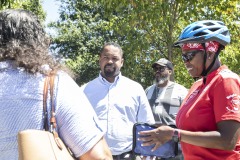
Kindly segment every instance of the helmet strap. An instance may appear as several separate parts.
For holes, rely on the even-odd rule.
[[[203,65],[204,67],[202,72],[201,75],[203,78],[203,82],[205,85],[206,81],[206,77],[209,71],[210,71],[214,64],[220,52],[224,47],[221,45],[219,47],[213,58],[213,61],[212,62],[206,70],[205,65],[207,60],[207,56],[205,44],[202,44],[204,48],[204,60]]]
[[[204,49],[204,57],[203,61],[204,59],[203,64],[203,70],[201,74],[201,75],[203,78],[203,82],[205,85],[206,79],[206,77],[205,77],[207,74],[205,65],[207,60],[207,55],[206,50],[205,43],[202,43],[202,45]]]

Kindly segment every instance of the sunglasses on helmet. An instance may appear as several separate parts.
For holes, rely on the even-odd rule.
[[[186,62],[190,62],[194,57],[197,53],[201,53],[203,51],[199,50],[194,50],[196,51],[193,51],[182,54],[182,59],[186,64]]]

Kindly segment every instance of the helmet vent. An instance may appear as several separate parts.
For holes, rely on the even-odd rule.
[[[229,35],[229,31],[226,31],[222,32],[222,35],[227,36]]]
[[[204,32],[200,32],[196,34],[194,34],[194,37],[197,36],[195,37],[202,36],[209,34]]]
[[[198,26],[197,26],[192,29],[194,31],[202,27]]]
[[[204,23],[204,25],[208,26],[212,26],[215,25],[215,24],[211,22],[208,22]]]
[[[212,29],[208,29],[213,32],[214,32],[220,29],[218,28],[210,28]]]

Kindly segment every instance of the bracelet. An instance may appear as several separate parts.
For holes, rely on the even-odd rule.
[[[181,141],[181,134],[179,129],[174,129],[172,135],[172,139],[174,142],[178,142]]]

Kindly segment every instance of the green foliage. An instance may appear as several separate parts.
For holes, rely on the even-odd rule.
[[[36,15],[37,15],[39,19],[43,22],[46,18],[46,13],[45,13],[41,4],[42,4],[42,0],[21,0],[22,4],[22,7],[21,6],[19,7],[15,7],[17,8],[24,8],[22,9],[28,10],[32,12]]]
[[[42,4],[41,6],[42,1],[38,0],[0,0],[0,10],[8,9],[12,8],[10,9],[15,9],[19,8],[31,11],[32,12],[36,15],[37,15],[39,19],[43,22],[44,21],[46,17],[46,13],[43,11]]]
[[[240,76],[240,55],[239,53],[240,49],[239,45],[235,44],[228,46],[225,51],[221,52],[220,56],[221,62],[229,67],[229,69],[230,69],[236,73]]]
[[[84,75],[82,80],[78,81],[79,85],[83,84],[97,76],[99,69],[95,57],[103,43],[107,41],[117,41],[123,48],[125,61],[122,69],[123,75],[137,81],[142,84],[144,88],[151,85],[153,79],[151,66],[153,62],[163,57],[167,58],[172,61],[175,67],[175,81],[189,88],[194,81],[189,75],[186,70],[180,56],[181,50],[173,48],[173,44],[184,27],[194,21],[206,19],[216,19],[224,21],[231,31],[232,39],[231,46],[226,48],[225,54],[221,54],[222,62],[227,64],[231,70],[239,73],[239,44],[240,40],[239,33],[239,24],[235,22],[240,20],[240,13],[237,0],[228,1],[222,0],[217,1],[213,0],[205,1],[201,0],[199,1],[191,0],[187,1],[179,0],[174,1],[160,0],[107,0],[60,0],[62,5],[61,8],[61,20],[51,26],[57,28],[58,36],[54,38],[54,45],[53,49],[57,50],[59,54],[66,58],[70,59],[67,64],[74,69],[78,75]],[[80,56],[81,61],[77,60]],[[91,61],[91,67],[88,66]]]
[[[11,8],[10,7],[12,2],[11,0],[0,0],[0,8],[1,10],[6,8],[7,7]]]
[[[86,53],[80,55],[74,60],[67,60],[66,63],[75,73],[79,73],[79,70],[81,74],[77,74],[76,77],[76,82],[81,85],[88,82],[90,80],[89,77],[93,78],[92,79],[98,75],[96,73],[100,72],[99,71],[99,66],[97,62],[98,62],[98,55]]]
[[[77,79],[78,84],[81,85],[96,77],[99,73],[99,69],[96,57],[98,57],[99,52],[103,44],[108,41],[120,41],[117,39],[121,39],[121,36],[115,35],[112,29],[112,22],[107,19],[105,19],[103,15],[104,11],[99,4],[92,3],[88,0],[84,1],[67,1],[61,0],[60,21],[55,23],[50,24],[51,27],[57,29],[58,35],[52,37],[54,42],[51,48],[52,52],[54,52],[66,59],[67,59],[67,65],[74,70],[77,75],[81,75]]]

